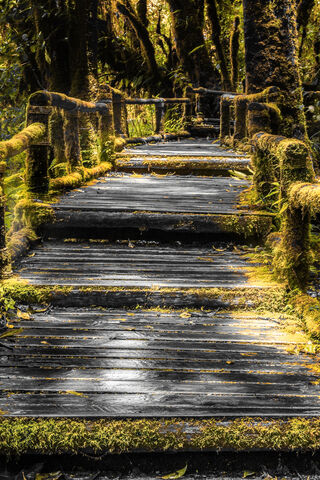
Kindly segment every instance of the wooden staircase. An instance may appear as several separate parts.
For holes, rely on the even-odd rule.
[[[238,202],[239,195],[251,182],[230,176],[231,169],[248,171],[250,159],[202,139],[157,144],[128,149],[118,157],[115,171],[91,184],[72,191],[53,204],[56,222],[43,226],[43,241],[16,265],[14,275],[39,289],[44,288],[43,301],[46,307],[20,305],[21,311],[30,312],[12,322],[12,326],[22,329],[19,334],[1,340],[0,409],[8,416],[85,417],[231,417],[254,416],[263,417],[314,416],[320,413],[319,378],[310,359],[304,354],[289,354],[288,350],[307,343],[303,337],[292,337],[283,330],[281,317],[262,313],[254,309],[264,297],[282,287],[251,278],[252,263],[247,258],[243,244],[256,242],[272,229],[272,216],[251,210]]]

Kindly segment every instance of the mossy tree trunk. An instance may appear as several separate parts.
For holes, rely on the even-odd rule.
[[[213,66],[207,50],[203,33],[204,15],[204,0],[167,0],[170,8],[176,49],[179,61],[183,70],[194,86],[217,87],[220,83],[219,75]]]
[[[95,0],[70,0],[69,5],[70,44],[71,66],[71,83],[70,96],[78,98],[87,101],[91,100],[91,86],[93,82],[90,79],[90,66],[88,48],[88,27],[90,16],[91,3]],[[94,131],[88,114],[80,114],[79,121],[81,153],[81,159],[87,167],[95,163],[96,145]],[[73,160],[69,158],[68,160],[71,166],[73,164]],[[69,126],[72,125],[74,119],[70,119]],[[69,134],[66,138],[73,138]],[[73,150],[67,148],[68,152]]]
[[[220,65],[222,78],[223,88],[227,91],[231,89],[231,85],[230,74],[228,69],[227,60],[223,46],[221,40],[221,30],[220,21],[217,10],[216,0],[206,0],[207,6],[207,12],[209,20],[211,24],[212,32],[212,40],[216,50],[216,54]]]
[[[305,138],[306,132],[301,83],[299,71],[297,48],[296,7],[296,0],[243,0],[244,12],[245,53],[246,71],[246,90],[248,94],[256,93],[269,86],[276,86],[280,88],[283,94],[281,104],[281,110],[283,119],[280,129],[280,133],[289,137]]]

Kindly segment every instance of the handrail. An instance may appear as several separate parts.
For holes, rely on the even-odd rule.
[[[46,131],[45,125],[41,123],[33,123],[12,137],[11,139],[0,142],[0,161],[4,161],[23,152],[30,146],[32,142],[41,139],[45,135]]]
[[[100,145],[113,145],[115,150],[119,145],[121,149],[128,141],[136,141],[138,138],[126,140],[126,134],[128,130],[126,106],[131,105],[155,105],[155,134],[149,136],[150,141],[166,138],[164,131],[164,119],[166,108],[172,105],[180,105],[184,107],[183,116],[185,125],[192,125],[193,118],[196,112],[194,99],[193,95],[180,98],[126,98],[122,92],[107,86],[98,102],[90,102],[67,96],[58,92],[51,92],[44,90],[38,91],[30,95],[27,107],[26,122],[26,127],[10,139],[0,143],[0,190],[3,186],[2,182],[5,169],[5,160],[27,150],[25,180],[27,191],[38,199],[46,198],[50,185],[57,189],[64,187],[71,188],[75,185],[80,185],[83,180],[102,173],[103,169],[111,169],[113,165],[109,162],[99,163],[90,169],[84,168],[81,159],[80,132],[84,130],[81,122],[85,121],[84,115],[90,115],[90,121],[96,127]],[[68,173],[63,177],[49,180],[49,162],[52,150],[58,147],[63,150],[62,161],[68,165]],[[4,217],[5,209],[5,198],[0,191],[0,275],[2,275],[9,260],[6,246]],[[195,94],[199,96],[209,93],[224,94],[223,92],[199,88],[194,90]],[[18,221],[13,228],[22,228]]]
[[[39,91],[32,94],[29,98],[29,104],[33,106],[47,106],[59,108],[65,111],[79,112],[84,113],[93,113],[97,112],[102,113],[108,113],[108,108],[107,104],[112,104],[112,99],[107,99],[102,102],[92,103],[94,102],[88,102],[74,98],[68,96],[60,93],[54,92],[43,91]]]
[[[280,112],[276,105],[281,93],[278,87],[271,86],[260,92],[253,94],[232,94],[226,93],[221,96],[220,101],[220,142],[233,146],[247,138],[251,138],[256,133],[262,130],[272,133],[277,133],[278,125],[280,116]],[[231,133],[231,119],[234,118],[234,131]]]

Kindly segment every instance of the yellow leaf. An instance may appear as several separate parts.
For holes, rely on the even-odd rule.
[[[0,415],[5,415],[9,413],[10,412],[6,411],[0,410]]]
[[[36,480],[57,480],[61,477],[62,473],[59,471],[56,472],[48,473],[41,474],[39,473],[36,474],[35,479]]]
[[[181,318],[190,318],[191,316],[191,314],[187,312],[182,312],[180,315]]]
[[[243,478],[245,478],[255,475],[255,472],[248,471],[244,471],[243,476]]]
[[[29,320],[30,318],[30,314],[26,312],[22,312],[22,311],[18,309],[17,312],[17,314],[18,318],[25,319],[25,320]]]
[[[73,391],[64,391],[66,392],[61,392],[65,394],[79,396],[88,398],[87,397],[87,395],[83,394],[84,393]]]
[[[48,344],[48,342],[46,341],[41,341],[41,344]]]
[[[1,334],[0,337],[1,338],[3,338],[13,336],[23,332],[25,330],[22,328],[18,328],[20,329],[12,329]]]
[[[161,477],[163,480],[178,479],[185,475],[187,468],[187,463],[183,468],[167,475]]]

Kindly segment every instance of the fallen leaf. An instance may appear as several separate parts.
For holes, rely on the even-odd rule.
[[[182,312],[180,315],[181,318],[190,318],[191,316],[191,314],[187,312]]]
[[[18,328],[20,329],[12,329],[1,334],[0,337],[1,338],[3,338],[13,336],[23,332],[25,330],[22,328]]]
[[[26,312],[22,312],[22,311],[18,309],[17,312],[18,319],[19,318],[26,320],[29,320],[30,318],[30,314]]]
[[[187,463],[183,468],[167,475],[161,477],[163,480],[178,479],[185,475],[187,468]]]
[[[87,397],[87,395],[83,394],[84,393],[73,391],[64,391],[66,392],[60,392],[64,394],[79,396],[88,398]]]
[[[63,474],[59,471],[55,472],[49,473],[42,473],[44,474],[37,473],[35,477],[35,480],[58,480]]]
[[[255,472],[248,471],[244,471],[243,476],[243,478],[245,478],[255,475]]]

